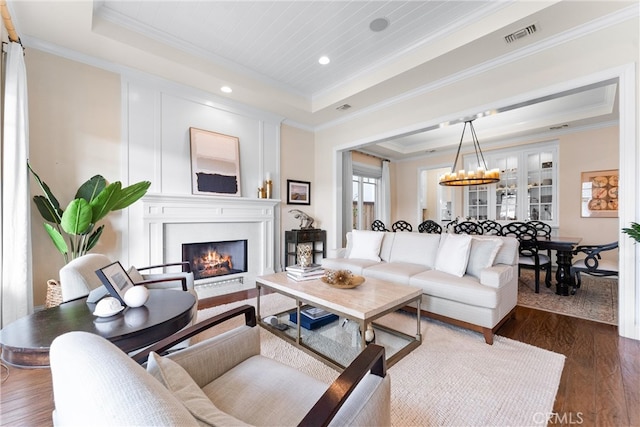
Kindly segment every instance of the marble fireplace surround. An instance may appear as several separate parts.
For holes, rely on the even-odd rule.
[[[182,243],[217,241],[246,239],[248,243],[247,254],[248,272],[196,281],[196,288],[200,297],[226,293],[255,287],[255,277],[274,272],[276,248],[275,233],[276,221],[275,208],[280,201],[273,199],[255,199],[251,198],[187,195],[146,194],[142,200],[145,245],[148,249],[150,265],[181,261],[182,257]]]

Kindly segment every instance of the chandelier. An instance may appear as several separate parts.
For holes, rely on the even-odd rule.
[[[457,151],[456,157],[450,172],[441,176],[439,180],[439,184],[445,186],[469,186],[490,184],[495,183],[500,181],[500,173],[499,168],[488,170],[473,124],[473,120],[467,120],[465,122],[462,134]],[[456,170],[457,165],[462,144],[467,126],[468,124],[471,131],[478,168],[474,170],[465,171],[464,169]]]

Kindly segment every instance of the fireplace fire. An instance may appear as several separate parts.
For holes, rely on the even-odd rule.
[[[232,241],[223,241],[211,242],[189,243],[182,244],[182,258],[184,262],[189,262],[193,273],[196,280],[247,272],[247,240],[236,240]]]

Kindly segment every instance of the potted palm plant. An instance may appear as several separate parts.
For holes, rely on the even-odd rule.
[[[97,243],[104,229],[104,225],[96,226],[98,222],[110,212],[126,208],[144,196],[151,184],[149,181],[142,181],[123,188],[120,180],[109,184],[102,175],[95,175],[79,187],[74,198],[63,210],[58,200],[48,186],[28,164],[28,168],[41,188],[43,195],[34,196],[33,200],[42,217],[45,221],[44,226],[55,247],[63,256],[65,264],[72,260],[89,252]]]

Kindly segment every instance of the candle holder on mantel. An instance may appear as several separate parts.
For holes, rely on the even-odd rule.
[[[272,198],[272,194],[273,184],[272,180],[268,179],[265,182],[266,198],[270,199]]]
[[[259,187],[257,190],[257,197],[261,199],[267,198],[266,197],[266,191],[264,187]]]

